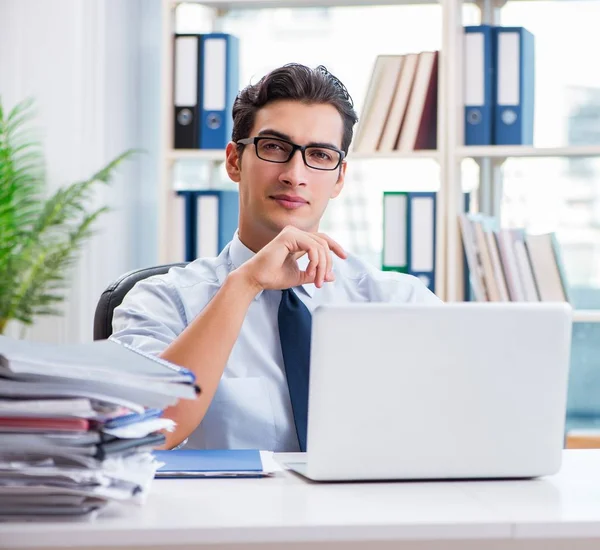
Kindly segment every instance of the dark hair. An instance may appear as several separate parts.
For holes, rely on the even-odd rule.
[[[299,64],[291,63],[274,70],[263,77],[255,84],[247,86],[238,95],[233,105],[232,113],[233,121],[232,142],[249,137],[257,111],[268,104],[277,100],[294,100],[309,104],[329,104],[336,108],[343,120],[342,150],[347,154],[353,135],[353,126],[358,122],[352,99],[344,85],[322,65],[315,69]]]

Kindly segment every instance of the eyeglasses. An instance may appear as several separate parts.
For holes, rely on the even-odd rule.
[[[247,138],[239,140],[235,143],[242,145],[254,144],[257,157],[262,160],[277,163],[286,163],[290,161],[297,150],[301,151],[302,157],[305,165],[313,169],[331,171],[338,168],[346,153],[333,147],[307,145],[301,146],[283,139],[261,136],[259,137]]]

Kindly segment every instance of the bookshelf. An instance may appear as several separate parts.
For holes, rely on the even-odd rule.
[[[207,7],[221,10],[279,8],[279,7],[294,8],[326,7],[347,6],[355,6],[413,4],[417,3],[424,4],[435,4],[438,0],[377,0],[373,1],[365,0],[185,0],[186,3],[192,3],[201,4]],[[176,5],[185,1],[182,0],[166,0],[171,4]]]
[[[229,10],[248,10],[279,7],[298,8],[353,6],[428,4],[440,4],[442,16],[442,36],[439,61],[438,116],[438,150],[424,151],[364,154],[351,151],[348,156],[349,163],[365,160],[395,159],[399,162],[408,162],[415,159],[431,159],[439,164],[441,178],[437,211],[436,292],[445,301],[459,301],[464,299],[463,249],[457,217],[463,207],[463,180],[461,163],[465,159],[475,159],[480,166],[479,205],[494,205],[493,195],[502,187],[498,167],[507,158],[600,157],[600,146],[537,147],[504,146],[464,147],[462,99],[463,5],[473,3],[468,0],[359,0],[185,0],[162,0],[163,24],[161,73],[163,82],[161,102],[163,110],[162,119],[160,170],[161,178],[159,223],[160,241],[159,262],[175,261],[173,257],[176,214],[173,207],[172,168],[179,161],[192,160],[216,166],[224,161],[224,150],[173,150],[171,77],[172,73],[172,35],[174,31],[175,9],[180,3],[195,3],[206,7],[214,29],[219,29],[219,18]],[[498,3],[493,0],[482,0],[475,3],[480,10],[482,23],[499,23]],[[600,310],[575,311],[575,322],[600,323]]]

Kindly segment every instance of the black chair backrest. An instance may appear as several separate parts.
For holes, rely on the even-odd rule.
[[[107,287],[102,294],[96,307],[94,318],[93,336],[94,340],[98,340],[107,339],[112,333],[112,321],[114,309],[121,304],[125,296],[133,287],[137,282],[152,276],[164,274],[168,272],[171,267],[183,267],[187,265],[187,262],[182,262],[139,269],[131,271],[121,276]]]

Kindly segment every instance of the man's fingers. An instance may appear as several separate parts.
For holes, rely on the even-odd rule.
[[[315,284],[317,288],[321,288],[323,284],[325,277],[327,273],[327,253],[325,249],[322,245],[318,244],[317,247],[319,254],[319,263],[315,280]]]
[[[316,234],[313,234],[312,236],[318,244],[320,249],[324,253],[321,257],[322,264],[318,281],[317,287],[320,287],[327,279],[333,268],[332,256],[330,248],[327,240],[323,238]]]
[[[340,244],[324,233],[309,233],[293,227],[286,228],[286,245],[290,254],[296,260],[307,253],[309,261],[304,275],[305,282],[313,282],[319,288],[323,286],[324,282],[332,282],[335,278],[333,271],[333,259],[332,252],[344,260],[348,255]]]
[[[316,235],[327,241],[329,248],[339,257],[343,259],[347,259],[347,254],[343,247],[336,241],[329,236],[323,233],[317,233]]]
[[[303,233],[298,242],[299,246],[308,248],[309,262],[306,271],[307,274],[318,288],[322,286],[328,273],[327,256],[329,253],[328,246],[325,240],[319,238],[312,234],[307,233]]]
[[[325,233],[308,233],[299,229],[290,226],[284,230],[290,239],[287,239],[290,253],[295,253],[306,250],[310,245],[310,241],[307,239],[315,238],[325,240],[330,249],[338,256],[343,259],[347,258],[347,254],[343,247],[336,241]]]
[[[302,257],[306,254],[307,254],[307,251],[303,250],[301,250],[293,254],[294,259],[297,260]]]
[[[319,256],[318,247],[314,245],[311,245],[308,251],[309,262],[307,266],[306,271],[307,275],[311,278],[311,283],[317,272],[317,268],[320,260]]]

